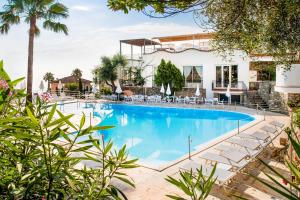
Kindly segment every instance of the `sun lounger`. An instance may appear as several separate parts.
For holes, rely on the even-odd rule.
[[[191,171],[197,173],[197,169],[200,169],[202,166],[202,173],[205,177],[209,177],[210,176],[212,171],[214,168],[213,166],[203,165],[200,164],[193,161],[186,163],[185,165],[181,167],[181,169],[186,171],[193,170]],[[216,178],[220,185],[226,184],[232,177],[236,175],[236,173],[228,170],[216,167],[215,174],[214,172],[213,178]]]
[[[216,146],[213,148],[220,151],[224,151],[228,150],[234,152],[232,151],[237,151],[247,154],[247,156],[253,157],[254,156],[258,154],[259,150],[252,150],[245,147],[240,147],[240,148],[229,146],[231,145],[220,144]]]
[[[268,133],[274,134],[278,131],[276,129],[269,126],[264,126],[260,129]]]
[[[254,150],[259,149],[261,146],[261,144],[257,141],[253,139],[249,139],[237,137],[232,137],[226,140],[226,141],[237,145],[245,147],[249,149]]]
[[[226,164],[238,169],[244,167],[247,163],[247,161],[246,160],[242,160],[239,162],[238,163],[231,160],[225,157],[215,153],[209,152],[207,152],[205,153],[201,155],[200,154],[200,158],[205,159],[207,161],[211,161],[213,162]]]
[[[221,155],[237,163],[246,158],[250,156],[247,153],[232,149],[233,148],[230,148],[226,150],[221,152]]]
[[[284,126],[284,124],[277,121],[273,121],[271,122],[270,123],[270,124],[275,126],[276,127],[283,128]]]
[[[268,134],[261,132],[257,131],[253,133],[248,134],[250,133],[243,132],[236,135],[237,136],[243,138],[254,139],[261,140],[265,142],[267,142],[270,137]]]

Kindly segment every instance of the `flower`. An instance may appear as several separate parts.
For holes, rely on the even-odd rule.
[[[0,80],[0,89],[7,90],[9,89],[9,86],[7,82],[5,81],[7,80],[1,79]]]
[[[285,185],[289,184],[288,183],[286,179],[282,179],[282,183]]]
[[[41,100],[44,102],[50,102],[50,101],[52,98],[50,94],[48,93],[43,93],[41,96]]]

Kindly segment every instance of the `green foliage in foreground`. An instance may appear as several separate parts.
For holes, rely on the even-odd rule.
[[[292,149],[293,158],[290,154],[285,160],[285,163],[291,173],[291,177],[287,177],[285,176],[273,167],[264,162],[265,161],[260,160],[273,174],[281,179],[281,182],[277,180],[273,177],[265,173],[268,178],[268,182],[253,175],[251,176],[272,190],[288,199],[295,200],[299,199],[300,185],[300,164],[299,160],[300,156],[300,142],[298,132],[299,134],[300,122],[300,107],[292,114],[292,118],[290,127],[286,128],[285,131],[287,133],[290,144],[290,148]]]
[[[154,80],[156,85],[159,86],[162,84],[163,84],[166,88],[169,83],[172,91],[172,92],[176,91],[180,91],[183,88],[184,84],[184,78],[179,69],[173,64],[169,61],[167,62],[163,59],[162,58],[160,65],[158,65],[157,71],[154,78],[156,78]]]
[[[52,106],[48,106],[42,99],[38,98],[34,104],[24,107],[24,103],[21,99],[25,97],[23,90],[17,91],[12,88],[23,79],[12,81],[4,77],[2,72],[0,75],[1,80],[7,80],[9,87],[0,87],[1,108],[0,127],[0,199],[113,199],[126,199],[126,197],[120,189],[112,184],[113,179],[134,187],[134,182],[125,174],[125,169],[137,167],[134,160],[128,160],[125,146],[118,151],[114,150],[112,142],[104,143],[102,139],[92,137],[91,132],[104,130],[113,127],[107,126],[85,126],[85,115],[81,119],[80,124],[76,125],[72,124],[70,120],[73,115],[65,115],[56,109],[56,105]],[[93,168],[89,168],[83,165],[83,162],[95,162],[97,167]],[[82,136],[88,136],[86,140],[77,140]]]
[[[188,198],[185,198],[179,195],[166,195],[170,198],[176,200],[204,200],[209,194],[212,188],[212,187],[216,180],[213,176],[215,172],[216,168],[216,165],[215,165],[209,177],[205,177],[202,172],[202,167],[201,167],[195,171],[197,172],[191,170],[189,171],[180,171],[180,177],[178,180],[170,176],[167,177],[166,180],[181,190]]]

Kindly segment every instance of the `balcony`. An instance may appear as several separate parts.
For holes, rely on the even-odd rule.
[[[217,91],[226,91],[227,89],[227,87],[229,83],[222,82],[220,81],[214,81],[216,80],[212,81],[212,90]],[[243,91],[247,89],[247,87],[243,81],[239,81],[235,82],[232,82],[231,85],[230,91]]]

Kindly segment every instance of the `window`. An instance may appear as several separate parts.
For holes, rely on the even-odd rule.
[[[203,67],[201,66],[184,66],[183,69],[183,74],[185,78],[185,82],[188,87],[193,85],[194,84],[199,84],[199,82],[201,87],[202,87],[203,77]]]
[[[224,65],[225,66],[220,65],[218,66],[216,66],[216,81],[215,86],[218,87],[227,87],[230,83],[232,88],[237,88],[238,86],[238,66],[236,65],[230,65],[232,66]]]

